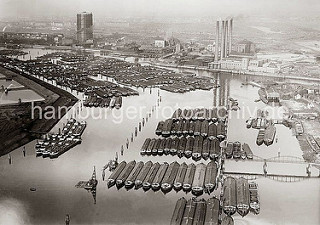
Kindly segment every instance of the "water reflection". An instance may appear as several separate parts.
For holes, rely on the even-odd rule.
[[[212,76],[222,87],[207,91],[196,91],[183,94],[174,94],[159,90],[162,101],[150,118],[145,116],[150,112],[153,106],[157,104],[158,90],[153,88],[151,92],[138,89],[141,96],[132,96],[123,99],[123,111],[130,107],[143,108],[142,115],[149,120],[125,150],[122,157],[120,154],[121,146],[125,144],[143,118],[136,117],[131,119],[125,117],[121,123],[116,123],[117,115],[110,109],[105,112],[107,119],[94,119],[90,116],[87,120],[88,125],[83,136],[83,143],[67,152],[55,160],[36,158],[34,151],[34,142],[26,145],[26,157],[22,157],[21,148],[11,153],[15,163],[9,166],[7,156],[0,157],[0,177],[2,181],[0,185],[0,196],[6,196],[6,199],[0,198],[1,211],[9,209],[4,207],[11,207],[15,214],[11,214],[10,219],[21,218],[28,224],[64,224],[65,214],[70,214],[71,224],[168,224],[175,206],[176,200],[181,197],[191,198],[191,194],[171,192],[165,195],[161,192],[156,193],[152,191],[116,189],[116,188],[107,189],[106,183],[102,181],[102,169],[109,160],[114,158],[117,151],[120,160],[133,160],[147,162],[148,160],[164,162],[192,163],[191,159],[179,158],[168,156],[144,157],[140,155],[140,149],[146,137],[156,137],[154,132],[159,120],[165,119],[171,115],[165,108],[170,107],[210,107],[224,104],[228,96],[238,99],[242,112],[243,106],[247,106],[251,109],[264,107],[263,103],[253,101],[258,98],[257,88],[250,86],[241,86],[244,78],[236,75],[224,74],[213,74],[200,71],[202,75]],[[256,225],[261,224],[302,224],[315,225],[320,223],[319,213],[320,205],[320,200],[319,180],[307,180],[295,183],[282,183],[261,177],[258,181],[261,204],[261,213],[257,216],[250,214],[246,217],[235,216],[236,224]],[[291,131],[283,126],[277,126],[277,135],[279,140],[271,146],[255,146],[256,131],[246,128],[245,121],[249,116],[249,112],[243,110],[244,116],[237,119],[236,115],[229,122],[228,138],[232,141],[240,140],[250,145],[255,155],[265,158],[277,156],[279,151],[282,155],[289,155],[301,157],[302,153],[296,138],[291,135]],[[90,174],[95,164],[97,171],[99,198],[96,205],[92,204],[92,196],[87,194],[83,190],[73,187],[77,182]],[[243,163],[228,162],[228,168],[259,169],[263,166]],[[68,120],[66,115],[52,131],[56,131]],[[8,224],[6,218],[0,212],[0,224]],[[284,165],[284,168],[273,168],[277,171],[294,169]],[[30,192],[30,187],[35,187],[38,191]],[[98,113],[98,109],[93,109],[92,115]],[[105,171],[105,177],[109,176],[111,172]],[[15,200],[14,206],[7,199]]]

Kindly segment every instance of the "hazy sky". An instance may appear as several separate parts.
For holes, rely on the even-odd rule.
[[[13,18],[34,17],[57,17],[66,16],[70,17],[81,11],[88,11],[93,12],[96,18],[113,17],[188,17],[211,16],[216,17],[228,15],[251,14],[260,14],[273,15],[277,16],[282,14],[299,15],[318,15],[320,11],[320,0],[0,0],[0,18],[4,18],[9,17]]]

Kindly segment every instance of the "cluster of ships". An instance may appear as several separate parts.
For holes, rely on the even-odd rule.
[[[226,127],[225,123],[227,118],[227,112],[225,108],[217,109],[219,108],[207,109],[185,109],[183,110],[179,108],[173,113],[172,118],[168,119],[165,121],[160,121],[156,129],[156,134],[165,137],[169,137],[170,135],[185,136],[200,136],[207,137],[211,139],[218,138],[220,141],[224,139],[226,135]]]
[[[260,206],[258,194],[258,188],[256,183],[252,182],[249,183],[247,179],[241,178],[236,179],[232,177],[226,177],[223,183],[222,196],[222,201],[223,209],[224,213],[230,216],[234,215],[237,212],[243,217],[247,215],[250,211],[255,214],[259,214],[260,210]]]
[[[250,128],[259,129],[256,141],[257,145],[262,145],[263,143],[268,146],[272,144],[273,144],[275,137],[276,133],[276,129],[272,121],[266,119],[267,113],[266,111],[263,111],[259,109],[257,112],[257,117],[255,118],[249,118],[246,122],[247,128]]]
[[[81,144],[82,140],[81,137],[87,125],[85,121],[78,122],[74,119],[70,119],[66,124],[61,131],[59,129],[59,133],[53,134],[48,134],[44,139],[38,140],[35,146],[36,156],[41,156],[44,158],[48,157],[52,158],[56,158],[67,151],[79,144]]]
[[[184,157],[188,158],[192,157],[193,160],[197,161],[202,158],[206,160],[209,159],[214,160],[220,158],[221,152],[220,143],[218,139],[214,139],[204,138],[201,136],[192,137],[190,136],[188,137],[184,137],[178,138],[180,137],[168,138],[147,138],[144,143],[140,150],[141,155],[164,155],[162,154],[169,155],[176,155],[181,158]]]
[[[220,200],[214,197],[207,200],[202,199],[198,200],[192,198],[187,201],[185,198],[181,198],[177,201],[171,221],[169,225],[190,225],[194,224],[199,225],[233,225],[234,222],[231,216],[225,215],[220,221],[221,214],[220,205]]]
[[[226,147],[225,150],[225,154],[226,158],[231,159],[229,158],[238,159],[244,159],[242,160],[249,159],[253,159],[253,154],[251,149],[249,145],[246,143],[241,144],[241,143],[237,141],[235,142],[228,142]]]
[[[119,189],[125,186],[126,189],[130,189],[134,187],[136,189],[143,188],[144,192],[150,189],[154,191],[160,190],[164,193],[168,193],[173,189],[178,192],[178,191],[182,190],[186,192],[190,192],[197,196],[201,195],[205,192],[209,194],[215,190],[217,184],[218,167],[216,161],[211,161],[206,165],[202,163],[196,165],[192,163],[188,165],[185,163],[180,164],[175,161],[170,164],[166,163],[167,162],[161,164],[157,162],[153,163],[149,161],[145,163],[133,161],[128,162],[122,161],[116,168],[107,180],[107,186],[110,188],[115,185]]]
[[[84,100],[83,105],[87,107],[96,107],[107,108],[107,107],[119,109],[122,105],[122,98],[121,96],[113,97],[105,97],[103,98],[98,96],[90,95]]]

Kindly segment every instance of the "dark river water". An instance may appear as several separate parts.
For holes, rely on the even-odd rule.
[[[121,145],[125,145],[127,138],[130,139],[134,130],[150,110],[157,105],[158,95],[158,89],[138,89],[140,95],[124,98],[121,110],[110,110],[99,112],[99,109],[90,109],[84,108],[78,117],[83,118],[87,114],[88,125],[82,137],[82,143],[54,160],[39,158],[35,157],[34,142],[26,145],[27,156],[23,158],[22,147],[10,153],[14,164],[9,165],[7,156],[0,157],[0,224],[64,224],[65,215],[70,214],[72,224],[169,224],[177,199],[183,196],[189,199],[192,195],[181,192],[177,193],[173,191],[165,195],[161,191],[156,193],[152,191],[115,189],[115,187],[108,189],[102,179],[102,168],[118,152],[119,160],[125,160],[169,162],[177,161],[191,163],[192,159],[180,159],[170,156],[146,157],[140,156],[139,151],[146,137],[156,137],[154,132],[158,121],[171,116],[172,110],[181,107],[210,107],[221,104],[228,95],[238,100],[241,108],[240,112],[231,112],[228,133],[228,140],[245,142],[249,144],[254,154],[263,158],[272,158],[279,154],[301,157],[302,153],[296,139],[288,128],[277,124],[277,135],[278,141],[269,147],[263,146],[258,147],[255,143],[258,131],[245,128],[245,121],[255,109],[264,108],[264,103],[254,103],[258,96],[256,87],[241,85],[245,78],[230,74],[218,75],[205,72],[198,72],[204,75],[211,76],[220,83],[221,87],[215,91],[195,91],[183,94],[175,94],[160,90],[161,102],[143,128],[129,145],[129,149],[125,149],[123,157],[120,153]],[[301,224],[316,225],[320,224],[320,180],[312,179],[299,182],[287,183],[276,181],[266,178],[257,179],[261,204],[261,211],[259,215],[250,214],[242,219],[239,215],[234,215],[235,225],[265,225],[269,224],[282,225],[294,225]],[[97,190],[97,201],[95,205],[92,195],[83,189],[78,189],[74,187],[79,180],[88,180],[91,176],[94,165],[97,170],[98,185]],[[262,163],[228,161],[226,165],[226,170],[262,172]],[[274,173],[305,174],[305,165],[277,164],[269,164],[268,169]],[[52,132],[56,132],[67,120],[68,114],[54,127]],[[136,110],[140,113],[125,114],[131,110]],[[35,187],[37,191],[31,192],[30,187]],[[311,173],[319,173],[314,168]],[[203,198],[211,197],[204,193]],[[110,176],[108,171],[106,177]]]

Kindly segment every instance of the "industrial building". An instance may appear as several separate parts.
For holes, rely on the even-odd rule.
[[[78,14],[77,15],[77,40],[79,44],[93,44],[93,17],[92,13],[83,12]]]

